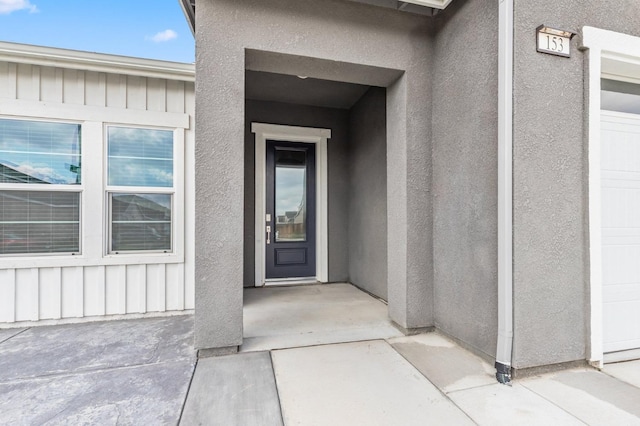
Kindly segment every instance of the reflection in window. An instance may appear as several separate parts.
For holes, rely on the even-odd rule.
[[[128,251],[171,251],[171,212],[172,196],[167,194],[140,194],[112,193],[110,197],[111,225],[111,252]]]
[[[59,184],[81,184],[80,125],[76,124],[0,119],[0,183]]]
[[[276,149],[275,158],[276,164],[275,179],[276,242],[306,241],[306,151],[288,150],[290,149]]]
[[[640,85],[626,82],[606,79],[601,79],[601,109],[611,111],[636,114],[640,114]]]
[[[108,127],[108,184],[114,186],[173,187],[173,132],[168,130],[162,130],[116,127]]]
[[[173,131],[150,129],[115,127],[110,126],[107,133],[108,155],[108,177],[109,222],[110,244],[108,248],[109,253],[138,252],[172,252],[172,228],[174,181],[174,152]],[[126,191],[112,186],[136,187],[134,191]]]
[[[9,119],[0,119],[0,255],[67,253],[78,253],[80,249],[80,201],[81,167],[81,126],[77,124]],[[78,189],[69,191],[71,185]],[[22,184],[28,184],[27,190]]]
[[[76,253],[80,251],[79,243],[80,227],[80,193],[76,192],[36,191],[9,191],[0,191],[0,255],[15,254]]]

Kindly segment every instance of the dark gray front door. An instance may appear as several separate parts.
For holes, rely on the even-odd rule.
[[[266,279],[278,278],[316,277],[316,199],[315,144],[274,141],[267,141],[266,158],[266,223],[267,227],[266,250]]]

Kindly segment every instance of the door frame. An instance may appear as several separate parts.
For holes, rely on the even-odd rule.
[[[590,309],[589,363],[601,369],[604,363],[603,337],[603,302],[601,232],[601,185],[600,162],[601,134],[601,98],[600,94],[602,77],[638,82],[637,77],[640,73],[640,38],[625,34],[586,26],[583,30],[582,48],[588,50],[588,54],[585,74],[585,88],[588,101],[586,107],[588,114],[588,167],[589,239]]]
[[[328,170],[327,143],[331,136],[331,129],[290,126],[253,122],[250,129],[255,135],[255,276],[255,287],[292,281],[287,279],[266,280],[266,255],[265,245],[266,225],[265,221],[266,209],[266,140],[311,143],[316,144],[316,276],[312,277],[314,282],[328,282]]]

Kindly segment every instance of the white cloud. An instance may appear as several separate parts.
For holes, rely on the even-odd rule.
[[[169,29],[159,32],[153,36],[146,38],[156,42],[165,42],[177,38],[178,34],[173,30]]]
[[[28,9],[30,13],[38,12],[36,5],[32,5],[29,0],[0,0],[0,14],[9,14],[15,11],[23,10]]]

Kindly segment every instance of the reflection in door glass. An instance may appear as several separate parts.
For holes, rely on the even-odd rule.
[[[275,214],[276,228],[275,239],[277,242],[306,241],[306,151],[277,148],[275,154],[276,169],[275,174]]]

